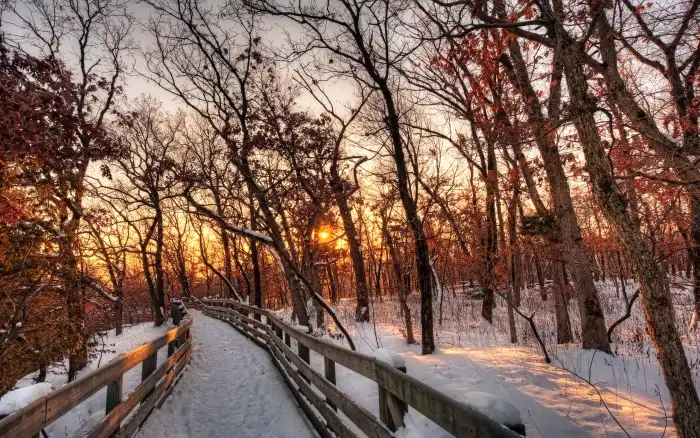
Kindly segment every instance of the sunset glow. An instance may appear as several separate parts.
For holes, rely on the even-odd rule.
[[[160,389],[169,402],[147,421],[160,423],[144,436],[159,438],[186,432],[194,436],[311,436],[276,420],[310,413],[317,435],[463,436],[466,430],[544,437],[595,436],[700,437],[700,0],[583,2],[499,0],[460,1],[176,0],[19,0],[2,2],[0,32],[0,397],[0,436],[108,435],[127,431]],[[138,356],[150,387],[138,392],[112,368],[131,348],[173,329],[178,333]],[[72,397],[49,422],[48,393],[68,383],[86,397]],[[105,388],[93,422],[76,403]],[[321,385],[296,364],[325,370],[328,385]],[[272,391],[274,367],[295,384]],[[168,374],[167,387],[183,378],[181,389],[164,388],[152,379]],[[156,351],[167,344],[169,363],[155,364]],[[259,361],[247,344],[270,347]],[[292,395],[289,413],[277,406],[283,394]],[[343,402],[335,388],[346,390],[355,405]]]

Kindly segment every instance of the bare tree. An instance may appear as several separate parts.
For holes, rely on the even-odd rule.
[[[603,78],[607,85],[609,102],[626,115],[631,126],[646,138],[650,147],[672,166],[682,179],[695,180],[695,170],[679,147],[679,142],[660,130],[654,119],[638,102],[620,74],[615,45],[615,33],[611,29],[604,4],[591,2],[581,6],[566,5],[559,0],[536,5],[538,19],[505,20],[503,16],[511,16],[508,11],[502,16],[498,15],[505,6],[500,2],[494,2],[491,9],[487,8],[487,2],[477,3],[468,2],[438,3],[444,7],[469,10],[473,18],[470,22],[453,23],[455,34],[466,35],[481,28],[500,28],[506,30],[515,37],[533,41],[555,50],[556,62],[560,62],[567,86],[569,99],[568,112],[581,144],[593,193],[601,205],[604,213],[613,226],[636,272],[648,330],[657,350],[665,379],[670,391],[674,409],[674,419],[679,436],[689,437],[700,434],[700,404],[679,334],[674,324],[672,304],[667,289],[665,272],[659,266],[630,214],[626,195],[618,185],[597,122],[597,113],[605,103],[593,97],[586,69],[591,69]],[[672,41],[680,40],[687,31],[689,22],[697,8],[690,5],[682,18]],[[579,8],[587,18],[570,29],[566,25],[574,10]],[[535,26],[546,26],[547,33],[533,31]],[[594,35],[598,38],[600,44],[587,44]],[[690,66],[695,55],[691,55]],[[593,50],[600,50],[595,56]]]
[[[115,172],[113,184],[102,186],[103,198],[108,199],[130,213],[125,215],[137,232],[144,272],[148,285],[155,316],[155,325],[161,325],[165,319],[165,275],[164,268],[165,220],[166,201],[175,196],[174,156],[180,130],[184,122],[182,114],[170,119],[152,97],[143,97],[134,104],[130,112],[122,117],[120,129],[121,138],[128,153],[115,160]],[[139,222],[143,223],[144,228],[141,232]]]
[[[301,56],[311,53],[317,53],[319,57],[317,64],[323,66],[319,74],[326,74],[359,80],[363,86],[375,91],[381,104],[382,124],[381,130],[389,139],[389,145],[396,171],[398,192],[404,209],[405,216],[413,233],[416,252],[416,262],[421,300],[421,341],[423,354],[431,354],[434,350],[432,294],[433,290],[428,245],[423,225],[418,213],[418,208],[411,194],[406,155],[406,146],[402,138],[400,121],[401,113],[396,95],[399,77],[395,70],[411,49],[405,45],[393,43],[398,36],[397,29],[401,24],[400,16],[406,9],[408,3],[385,0],[375,4],[358,3],[342,0],[327,3],[311,1],[297,4],[287,4],[264,0],[251,0],[244,3],[253,11],[273,16],[284,17],[302,26],[304,34],[300,42],[293,43],[294,55]]]

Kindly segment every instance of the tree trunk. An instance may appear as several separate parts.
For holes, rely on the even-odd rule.
[[[331,303],[336,304],[338,300],[338,296],[336,282],[333,270],[331,263],[327,263],[326,268],[329,286],[329,296]]]
[[[158,301],[158,297],[156,292],[156,288],[151,271],[151,265],[149,257],[148,245],[150,240],[150,237],[139,245],[142,247],[140,249],[142,266],[145,279],[148,287],[149,295],[154,314],[154,324],[158,326],[162,325],[164,318],[163,314],[157,305]],[[155,221],[151,226],[155,230]],[[153,233],[149,233],[150,236]]]
[[[481,316],[490,323],[493,323],[493,311],[495,304],[494,294],[495,284],[495,265],[498,248],[497,237],[496,198],[497,187],[496,160],[493,144],[487,143],[487,162],[486,189],[486,232],[484,248],[485,253],[484,256],[485,263],[484,278],[482,282],[482,292],[483,296]]]
[[[395,280],[398,292],[400,306],[404,319],[406,331],[407,344],[414,344],[415,342],[410,311],[406,299],[407,295],[405,278],[406,274],[403,271],[393,239],[387,228],[386,222],[383,222],[383,226],[382,230],[384,234],[386,243],[392,262]]]
[[[626,278],[622,262],[620,251],[616,251],[616,256],[618,265],[619,273],[619,278],[622,292],[624,301],[626,307],[629,303],[629,298],[626,289]]]
[[[547,293],[545,285],[545,278],[542,266],[542,262],[538,255],[535,255],[535,267],[540,294],[542,301],[547,301]]]
[[[115,303],[115,307],[114,311],[115,321],[116,335],[122,334],[123,330],[123,324],[122,320],[123,312],[123,304],[121,294]]]
[[[583,240],[580,228],[573,206],[568,181],[557,146],[548,134],[547,120],[544,116],[539,99],[529,80],[528,72],[517,41],[513,39],[508,45],[513,61],[513,71],[510,76],[528,102],[527,108],[529,120],[534,124],[536,131],[535,136],[538,149],[542,158],[554,206],[554,214],[557,221],[558,232],[565,251],[564,255],[571,269],[575,282],[581,322],[582,342],[583,348],[593,348],[610,353],[610,346],[607,340],[607,334],[604,317],[590,267],[592,260],[592,253]]]
[[[67,218],[70,213],[71,217],[66,226],[62,231],[65,235],[63,248],[67,273],[66,294],[67,315],[71,325],[72,344],[69,358],[68,381],[72,381],[77,377],[77,372],[86,366],[88,361],[87,340],[87,334],[85,325],[84,288],[82,278],[81,266],[78,258],[80,251],[79,245],[80,241],[79,232],[84,192],[84,177],[87,170],[87,163],[79,168],[75,179],[69,182],[75,199],[65,201],[64,210]],[[71,209],[69,203],[74,204]]]
[[[77,372],[82,369],[87,365],[88,358],[87,351],[87,334],[85,330],[85,315],[83,299],[83,288],[77,261],[75,259],[75,265],[71,267],[72,263],[68,263],[70,275],[67,294],[67,315],[72,324],[71,328],[72,342],[71,350],[69,356],[68,382],[76,380]],[[69,257],[74,258],[71,254]]]
[[[380,301],[381,303],[382,299],[381,288],[382,273],[383,261],[382,255],[380,252],[380,257],[378,263],[376,274],[375,283],[375,295]]]
[[[230,238],[226,229],[220,225],[220,232],[223,251],[224,263],[224,274],[229,283],[226,287],[227,289],[227,298],[232,298],[236,295],[232,288],[234,282],[233,277],[233,270],[231,260]],[[217,214],[222,217],[225,217],[222,204],[221,205],[220,197],[217,192],[218,189],[213,190],[215,205],[217,210]]]
[[[257,308],[263,308],[262,299],[262,293],[261,276],[259,254],[257,243],[253,238],[250,242],[251,256],[251,260],[253,267],[253,292],[254,296],[253,303]],[[253,196],[249,193],[249,202],[251,230],[257,231],[257,220]],[[261,320],[261,315],[256,313],[253,317],[257,320]]]
[[[561,344],[568,343],[573,341],[571,326],[567,304],[567,300],[565,296],[565,287],[563,275],[563,270],[559,261],[552,261],[553,283],[553,290],[555,309],[555,314],[557,333],[557,343]]]
[[[510,343],[517,343],[517,336],[513,306],[520,306],[520,301],[522,278],[522,273],[520,255],[520,248],[517,239],[517,208],[520,194],[519,171],[514,178],[513,195],[508,210],[508,224],[509,244],[511,252],[510,275],[510,284],[508,300],[508,315],[510,338]]]
[[[165,304],[165,291],[164,278],[163,259],[164,237],[163,216],[159,206],[156,209],[155,219],[156,223],[156,234],[155,232],[156,245],[154,257],[155,283],[155,292],[156,302],[153,304],[156,309],[156,318],[155,325],[160,326],[163,322],[165,318],[164,314]]]
[[[309,320],[304,297],[304,293],[307,289],[303,281],[298,276],[294,268],[291,264],[296,262],[291,256],[284,243],[282,232],[266,196],[266,192],[261,189],[257,184],[253,175],[247,156],[239,156],[235,161],[236,166],[239,170],[245,182],[249,192],[258,203],[260,210],[272,237],[272,244],[277,256],[291,293],[292,299],[293,310],[300,325],[309,326]],[[244,144],[248,142],[247,138],[244,138]],[[248,134],[244,132],[244,137]],[[307,291],[309,294],[313,291]]]
[[[421,347],[422,354],[431,354],[435,349],[433,327],[432,286],[428,244],[422,222],[419,217],[416,204],[411,196],[409,185],[409,178],[405,158],[404,148],[398,114],[392,94],[386,79],[374,78],[377,83],[384,98],[387,124],[392,141],[394,162],[396,167],[398,191],[404,210],[405,215],[413,234],[415,246],[415,252],[418,283],[421,296]],[[373,66],[368,66],[368,71],[374,71]]]
[[[610,223],[614,226],[618,236],[636,271],[648,333],[657,350],[659,362],[672,400],[674,422],[680,438],[700,437],[700,403],[682,343],[673,321],[672,304],[666,291],[666,278],[636,227],[627,210],[627,199],[617,185],[598,131],[595,116],[595,102],[591,102],[586,77],[578,48],[573,46],[563,35],[563,27],[559,24],[554,27],[562,44],[562,59],[565,69],[571,104],[571,114],[582,146],[593,191]],[[557,9],[561,11],[561,1],[557,0]]]
[[[341,218],[349,249],[355,281],[357,299],[356,303],[355,320],[358,322],[364,322],[369,321],[370,317],[369,312],[369,293],[366,270],[365,264],[363,258],[360,238],[352,218],[352,215],[343,183],[337,171],[337,166],[333,166],[332,173],[334,168],[336,173],[332,175],[331,185]]]
[[[693,315],[691,319],[691,329],[696,330],[698,323],[698,318],[700,318],[700,229],[700,197],[696,196],[691,196],[690,201],[690,228],[691,232],[690,247],[688,251],[689,262],[689,266],[692,265],[693,283],[693,290],[694,304]]]

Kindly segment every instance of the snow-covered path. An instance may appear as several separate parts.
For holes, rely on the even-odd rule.
[[[312,429],[267,353],[225,323],[193,310],[194,322],[192,327],[193,345],[191,364],[187,368],[182,378],[161,408],[154,410],[137,435],[138,438],[215,437],[314,437]]]

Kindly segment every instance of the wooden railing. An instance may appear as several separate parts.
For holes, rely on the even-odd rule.
[[[506,426],[498,423],[470,407],[440,392],[407,374],[405,369],[398,369],[373,357],[347,349],[309,335],[293,328],[269,312],[228,299],[209,299],[197,304],[205,314],[223,320],[269,352],[296,399],[322,437],[332,437],[331,431],[340,438],[357,436],[351,427],[338,414],[338,410],[369,438],[390,438],[398,428],[404,425],[403,419],[409,405],[419,412],[456,437],[478,437],[482,438],[519,437],[510,427],[525,435],[523,424]],[[336,363],[377,383],[379,392],[379,419],[336,387]],[[323,376],[310,366],[310,349],[323,356],[324,370]],[[292,351],[291,339],[296,340],[297,352]],[[321,415],[315,413],[311,406]]]
[[[61,387],[0,421],[0,437],[17,438],[36,437],[44,428],[106,386],[106,415],[100,423],[85,436],[92,438],[113,436],[122,437],[131,437],[155,406],[159,406],[172,389],[172,385],[190,359],[191,347],[190,327],[192,323],[191,316],[177,327],[169,331],[164,335],[114,359],[106,365],[76,380]],[[123,375],[141,362],[142,365],[142,382],[123,400],[122,387]],[[161,366],[157,368],[157,356],[158,350],[168,345],[168,358]],[[179,323],[180,308],[173,312],[174,323]],[[124,425],[120,424],[129,417]],[[130,415],[138,405],[136,412]]]

